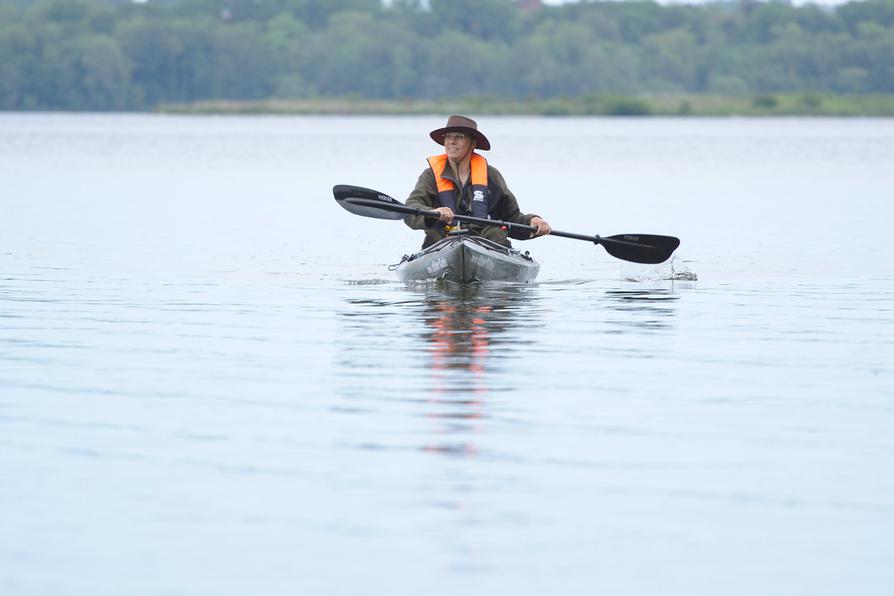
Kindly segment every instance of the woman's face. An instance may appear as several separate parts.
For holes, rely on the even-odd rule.
[[[474,146],[474,141],[470,135],[460,132],[448,132],[445,136],[444,144],[448,158],[453,161],[464,159]]]

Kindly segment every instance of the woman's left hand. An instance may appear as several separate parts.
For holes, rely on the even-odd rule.
[[[551,228],[548,222],[538,216],[534,216],[530,221],[530,225],[537,228],[531,237],[537,237],[549,234],[551,232]]]

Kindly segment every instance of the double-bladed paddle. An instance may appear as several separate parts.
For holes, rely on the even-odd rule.
[[[667,260],[680,244],[679,238],[667,236],[640,234],[626,234],[604,237],[598,235],[592,236],[551,230],[550,235],[593,242],[602,245],[611,256],[627,261],[648,264],[658,264]],[[373,218],[394,220],[402,219],[407,215],[417,215],[437,219],[440,215],[437,211],[420,209],[408,206],[385,194],[371,189],[349,185],[336,185],[333,189],[334,197],[342,207],[354,214]],[[461,215],[454,215],[455,220],[475,224],[501,227],[508,230],[517,229],[534,233],[537,227],[528,225]]]

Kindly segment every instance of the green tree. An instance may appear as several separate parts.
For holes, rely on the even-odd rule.
[[[755,0],[687,6],[640,2],[576,1],[524,13],[513,0],[337,0],[150,0],[142,4],[126,0],[0,0],[0,107],[7,109],[143,109],[161,102],[282,97],[448,98],[453,97],[538,98],[587,97],[615,93],[635,94],[675,91],[771,95],[784,92],[894,93],[894,0],[854,1],[834,9]],[[593,111],[605,111],[607,103],[593,99]],[[620,101],[618,110],[637,108]]]
[[[83,73],[84,103],[92,109],[107,110],[123,110],[132,105],[134,99],[131,78],[132,65],[129,59],[122,51],[114,39],[105,36],[91,37],[86,43],[80,62]]]
[[[306,80],[315,80],[317,88],[321,94],[343,95],[350,94],[375,98],[405,97],[413,95],[418,70],[412,50],[412,41],[405,31],[391,23],[384,22],[367,13],[346,12],[333,16],[328,27],[313,37],[308,47],[308,55],[302,66],[301,73]]]

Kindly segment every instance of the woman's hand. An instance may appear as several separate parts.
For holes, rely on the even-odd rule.
[[[548,222],[538,216],[534,216],[530,221],[530,225],[536,227],[536,231],[532,235],[532,237],[537,237],[549,234],[551,231],[551,227]]]
[[[444,222],[448,224],[453,220],[454,216],[454,212],[450,208],[446,207],[440,207],[434,210],[439,213],[439,221]]]

